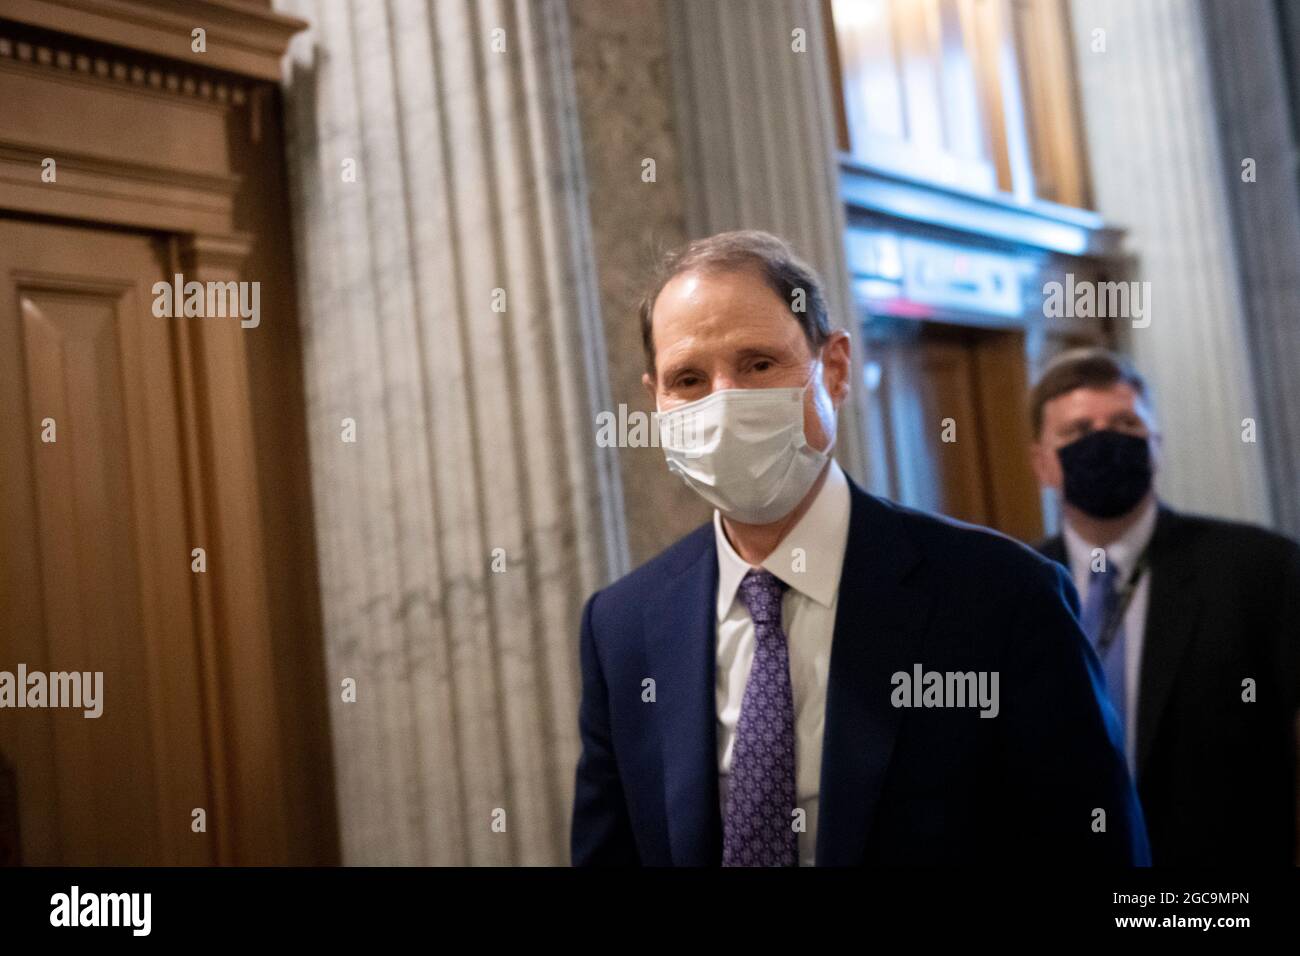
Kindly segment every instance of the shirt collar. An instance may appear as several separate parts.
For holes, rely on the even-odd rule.
[[[826,479],[808,510],[762,563],[762,567],[794,589],[826,607],[832,606],[837,592],[847,540],[851,505],[847,479],[837,462],[831,458]],[[724,531],[720,513],[715,509],[713,519],[718,560],[717,618],[722,621],[729,613],[741,580],[753,567],[736,553]]]
[[[1131,575],[1137,560],[1147,546],[1153,534],[1157,518],[1158,506],[1154,499],[1148,503],[1139,519],[1120,537],[1104,548],[1108,562],[1116,567],[1126,576]],[[1092,552],[1097,546],[1086,541],[1067,521],[1063,527],[1063,535],[1071,567],[1077,569],[1091,567]]]

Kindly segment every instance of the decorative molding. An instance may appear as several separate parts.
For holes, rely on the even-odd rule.
[[[219,278],[237,278],[243,265],[248,259],[252,249],[253,236],[245,234],[234,234],[220,235],[193,233],[186,236],[181,246],[181,264],[198,279]]]
[[[244,106],[248,98],[248,84],[236,78],[213,74],[207,69],[187,69],[179,64],[114,47],[77,43],[64,37],[51,37],[47,42],[35,39],[9,24],[0,23],[0,66],[14,66],[53,70],[89,81],[124,84],[158,93],[206,100],[221,105]]]
[[[179,355],[182,425],[187,473],[198,478],[186,487],[189,512],[200,537],[219,540],[226,553],[240,555],[217,575],[195,575],[209,732],[214,745],[218,862],[223,865],[283,864],[288,860],[286,815],[292,812],[285,804],[277,701],[262,520],[257,499],[244,493],[257,485],[256,451],[252,431],[241,424],[253,421],[253,403],[245,350],[247,332],[235,321],[173,320]],[[251,237],[243,235],[215,236],[189,233],[168,240],[169,269],[196,281],[239,280],[238,269],[251,250]],[[234,692],[243,698],[240,706],[227,705]]]
[[[235,198],[242,180],[231,169],[229,115],[237,114],[239,123],[250,122],[258,91],[271,86],[135,52],[0,20],[0,99],[9,101],[5,125],[0,131],[0,208],[169,231],[225,233],[232,228]],[[189,129],[186,141],[147,142],[131,130],[184,120]],[[57,160],[57,185],[41,181],[41,162],[48,156]],[[80,111],[37,107],[48,96],[52,102],[79,101]]]
[[[25,212],[179,232],[196,229],[217,234],[232,229],[234,196],[242,179],[236,175],[219,176],[179,172],[136,164],[113,162],[83,155],[58,153],[58,187],[40,181],[41,162],[46,152],[34,148],[12,146],[0,141],[0,207]]]
[[[1121,254],[1122,230],[1108,226],[1097,213],[1040,200],[1021,202],[1008,195],[971,193],[872,168],[842,156],[840,164],[842,196],[849,210],[869,212],[893,217],[901,221],[928,225],[1073,256],[1113,257]]]
[[[0,17],[37,27],[205,67],[275,82],[281,75],[280,61],[292,36],[308,26],[304,21],[234,0],[169,0],[166,5],[148,0],[5,0]],[[206,53],[194,53],[191,47],[191,30],[201,27],[207,32]]]

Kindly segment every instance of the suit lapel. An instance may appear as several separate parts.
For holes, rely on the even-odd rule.
[[[822,754],[816,865],[860,865],[903,711],[890,705],[891,674],[910,670],[921,654],[920,633],[929,615],[930,593],[905,579],[921,559],[920,552],[907,536],[894,509],[868,495],[850,479],[851,497],[850,529],[840,583],[829,670]]]
[[[1140,780],[1147,763],[1163,711],[1168,702],[1177,669],[1194,629],[1201,598],[1200,591],[1195,585],[1195,564],[1189,549],[1180,545],[1180,517],[1174,512],[1161,505],[1150,547],[1150,585],[1142,654],[1137,725],[1137,772]]]
[[[656,722],[663,761],[665,806],[672,862],[679,866],[715,866],[720,864],[722,835],[718,780],[715,682],[716,660],[716,593],[718,576],[716,544],[710,527],[705,548],[644,609],[644,628],[649,675],[656,680],[656,703],[650,705]]]

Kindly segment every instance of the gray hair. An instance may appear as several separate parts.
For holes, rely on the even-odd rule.
[[[642,299],[638,310],[647,372],[653,375],[656,368],[652,321],[654,304],[662,289],[676,276],[689,272],[713,273],[752,270],[783,300],[802,329],[811,349],[816,352],[827,340],[831,332],[824,290],[816,271],[799,258],[785,241],[769,233],[756,230],[741,230],[721,233],[694,241],[665,255],[658,265],[648,291]],[[797,289],[803,291],[805,309],[796,312],[792,300]]]

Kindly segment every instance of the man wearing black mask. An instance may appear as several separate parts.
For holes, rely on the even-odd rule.
[[[1300,549],[1291,540],[1257,527],[1180,513],[1159,501],[1154,482],[1160,463],[1160,438],[1144,380],[1123,358],[1100,348],[1066,351],[1050,363],[1032,392],[1033,463],[1040,484],[1055,489],[1061,498],[1062,533],[1038,546],[1042,553],[1068,566],[1083,602],[1081,622],[1102,663],[1147,821],[1154,864],[1288,864],[1297,860],[1296,711],[1300,704]]]

